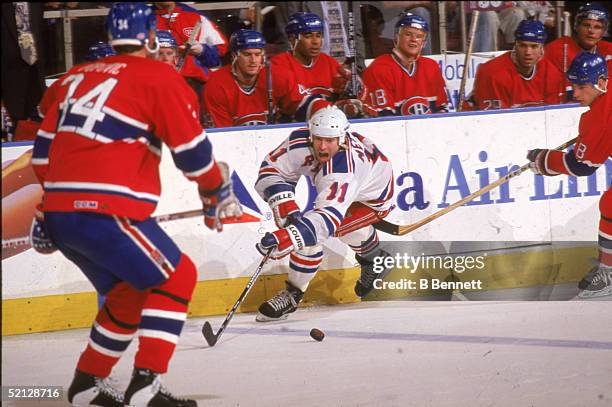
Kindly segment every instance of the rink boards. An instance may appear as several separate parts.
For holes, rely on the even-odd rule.
[[[524,164],[526,151],[531,148],[557,146],[576,136],[581,107],[532,108],[492,113],[460,113],[417,118],[354,120],[351,129],[373,140],[393,163],[395,175],[395,208],[388,219],[401,224],[413,223],[447,206]],[[612,177],[612,165],[609,161],[589,178],[557,177],[543,178],[528,172],[478,199],[403,237],[380,235],[381,240],[397,241],[454,242],[478,241],[485,247],[492,242],[584,242],[586,247],[560,248],[559,256],[569,262],[576,261],[575,251],[593,256],[599,217],[598,200]],[[275,229],[268,206],[253,190],[259,166],[264,156],[300,125],[276,125],[268,127],[214,130],[208,132],[215,149],[215,156],[230,163],[236,192],[247,213],[242,223],[227,225],[222,235],[208,231],[199,217],[165,223],[163,227],[198,266],[199,282],[190,310],[191,315],[223,314],[232,306],[261,258],[253,246],[266,231]],[[3,334],[43,331],[89,325],[97,307],[96,297],[89,283],[74,266],[57,253],[44,257],[30,249],[7,258],[3,249]],[[341,303],[357,301],[352,289],[358,274],[351,250],[332,238],[325,245],[325,259],[320,273],[309,289],[305,300],[311,303]],[[558,272],[554,281],[538,272],[537,260],[518,275],[512,268],[518,253],[499,254],[496,269],[499,275],[484,282],[487,290],[532,286],[576,281],[588,266],[583,260]],[[156,214],[172,213],[200,207],[195,186],[186,180],[174,167],[168,150],[164,149],[161,174],[163,192]],[[270,262],[241,310],[252,311],[266,298],[283,286],[286,261]],[[298,202],[303,209],[312,206],[313,193],[303,179],[297,187]],[[3,166],[29,149],[31,145],[3,146]],[[426,292],[393,291],[392,298],[427,294]],[[12,221],[3,214],[3,241],[5,224]],[[3,194],[3,210],[10,197]]]

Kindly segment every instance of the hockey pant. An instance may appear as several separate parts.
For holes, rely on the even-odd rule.
[[[107,297],[96,317],[91,330],[87,347],[80,357],[77,367],[80,371],[100,377],[107,377],[135,336],[138,336],[138,348],[133,366],[165,374],[186,319],[188,304],[191,299],[197,277],[197,271],[189,257],[182,253],[170,238],[152,218],[140,222],[121,217],[81,212],[49,212],[44,215],[52,239],[62,253],[80,268],[99,293]]]
[[[612,268],[612,189],[609,187],[607,191],[602,196],[599,203],[600,216],[598,240],[599,252],[599,260],[601,264]]]
[[[376,231],[372,225],[385,217],[390,211],[377,211],[360,203],[356,202],[350,206],[341,224],[337,230],[335,236],[345,243],[357,254],[364,257],[368,257],[378,252],[379,240]],[[304,249],[295,251],[290,254],[288,281],[294,286],[305,292],[310,282],[316,274],[323,260],[323,251],[321,243]]]

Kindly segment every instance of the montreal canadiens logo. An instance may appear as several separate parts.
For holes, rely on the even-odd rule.
[[[194,27],[186,27],[188,28],[184,28],[183,31],[184,35],[189,38],[194,29]]]
[[[402,102],[400,106],[400,110],[402,115],[418,115],[427,114],[431,113],[429,101],[425,98],[420,96],[416,96],[408,99]]]

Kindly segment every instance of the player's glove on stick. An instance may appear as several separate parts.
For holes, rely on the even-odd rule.
[[[293,251],[302,249],[307,246],[312,246],[316,245],[317,241],[313,226],[306,218],[295,218],[291,220],[293,223],[285,228],[270,233],[266,233],[259,243],[256,244],[256,248],[262,255],[266,255],[270,248],[275,248],[270,257],[274,259],[279,259],[289,254]]]
[[[550,176],[559,175],[559,173],[547,169],[546,164],[547,157],[551,150],[547,149],[535,149],[528,151],[527,158],[530,162],[529,167],[535,174]]]
[[[351,87],[351,83],[352,79],[351,70],[340,64],[337,69],[337,73],[332,79],[332,89],[334,93],[338,95],[339,98],[346,98],[347,96],[350,98],[357,98],[361,99],[361,97],[364,93],[365,86],[363,82],[359,76],[357,76],[357,95],[352,95]]]
[[[209,191],[200,191],[200,197],[203,203],[204,221],[206,226],[212,230],[223,231],[223,219],[235,218],[240,217],[243,213],[240,203],[233,193],[231,180],[229,176],[229,168],[225,162],[218,162],[220,168],[223,180],[223,185],[216,191],[212,193]]]
[[[292,222],[290,220],[300,216],[300,209],[295,200],[295,194],[291,191],[282,191],[271,196],[268,200],[269,205],[272,210],[275,222],[278,228],[282,228],[287,226]]]
[[[30,244],[36,251],[42,254],[50,254],[56,251],[57,248],[51,239],[47,229],[42,210],[41,204],[37,204],[35,211],[35,216],[30,229]]]

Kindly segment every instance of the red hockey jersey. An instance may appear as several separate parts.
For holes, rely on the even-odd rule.
[[[187,42],[197,22],[201,21],[201,27],[198,35],[196,36],[195,41],[204,44],[217,47],[220,57],[226,54],[228,47],[227,39],[212,22],[205,17],[195,12],[183,10],[180,5],[176,5],[171,14],[165,9],[156,9],[157,25],[157,30],[167,30],[171,31],[179,47]],[[207,72],[197,64],[193,56],[188,55],[181,70],[181,75],[187,77],[194,78],[202,82],[206,82],[208,78]]]
[[[162,143],[168,144],[176,165],[188,179],[196,181],[201,189],[212,190],[220,186],[222,178],[212,155],[212,147],[198,120],[198,102],[195,94],[180,75],[170,66],[154,60],[126,55],[117,55],[74,67],[60,79],[55,91],[55,99],[47,111],[36,139],[32,159],[32,165],[44,189],[44,211],[87,211],[124,216],[138,220],[146,219],[154,211],[161,192],[159,173]]]
[[[589,110],[581,114],[579,125],[579,135],[573,150],[567,153],[561,151],[551,150],[546,157],[546,167],[554,172],[572,175],[589,175],[596,168],[602,165],[612,154],[612,95],[609,91],[597,97],[591,105]],[[608,60],[607,64],[609,72],[612,72],[612,60]]]
[[[520,74],[511,58],[511,52],[508,52],[478,66],[473,93],[473,98],[479,110],[489,110],[549,104],[559,104],[563,102],[564,80],[562,73],[551,63],[545,59],[540,60],[536,65],[530,77],[524,77]]]
[[[420,56],[410,70],[403,66],[393,54],[386,54],[376,58],[363,73],[363,81],[368,90],[370,104],[381,114],[386,114],[385,110],[395,115],[414,115],[435,113],[448,111],[448,99],[444,80],[438,64],[432,59]]]
[[[272,69],[275,73],[278,69],[291,71],[294,75],[299,87],[300,93],[319,94],[326,97],[330,97],[333,91],[332,86],[332,79],[338,75],[338,71],[339,63],[329,55],[322,53],[308,66],[303,65],[294,57],[290,51],[287,51],[276,55],[271,58]]]
[[[569,68],[571,63],[578,54],[583,51],[577,44],[572,37],[564,36],[551,42],[545,46],[545,58],[554,64],[561,72],[565,73]],[[595,51],[603,56],[607,60],[612,59],[612,43],[601,39],[597,44]]]
[[[232,65],[227,65],[212,73],[204,93],[204,101],[207,119],[215,127],[223,127],[268,124],[268,91],[265,67],[261,69],[254,87],[249,90],[243,89],[237,82],[232,73]],[[272,68],[272,86],[273,108],[274,115],[278,112],[291,117],[304,102],[306,95],[299,94],[297,84],[291,72],[285,70]]]

